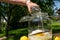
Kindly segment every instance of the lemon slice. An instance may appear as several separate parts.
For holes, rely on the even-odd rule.
[[[43,33],[45,31],[38,29],[33,31],[28,35],[35,35],[33,34]]]
[[[37,33],[39,34],[35,34],[35,36],[44,36],[44,33]]]
[[[22,40],[28,40],[28,37],[27,36],[23,36],[19,39]]]
[[[60,40],[60,37],[55,37],[55,40]]]

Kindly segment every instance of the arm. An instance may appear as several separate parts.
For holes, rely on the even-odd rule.
[[[27,6],[29,12],[31,13],[32,9],[31,8],[35,6],[37,7],[39,6],[35,3],[34,3],[29,0],[0,0],[0,2],[6,2],[7,3],[20,5]]]
[[[26,7],[26,1],[28,0],[0,0],[0,2],[4,2],[14,4],[21,5],[25,5]]]

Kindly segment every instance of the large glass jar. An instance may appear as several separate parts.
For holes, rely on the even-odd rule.
[[[24,17],[20,20],[21,22],[28,21],[28,36],[29,40],[52,40],[52,34],[51,21],[49,18],[48,13],[44,13],[40,11],[36,11],[38,12],[33,12],[35,13],[31,14],[31,16],[26,16]]]

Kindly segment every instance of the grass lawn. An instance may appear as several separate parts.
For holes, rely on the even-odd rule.
[[[2,37],[6,35],[4,33],[0,33],[0,37]]]
[[[60,29],[60,22],[52,22],[52,29]]]
[[[9,32],[9,36],[7,40],[19,40],[21,36],[27,36],[28,34],[27,28],[22,28],[22,29],[10,30]],[[1,33],[0,36],[1,37],[5,36],[5,34],[3,33]]]

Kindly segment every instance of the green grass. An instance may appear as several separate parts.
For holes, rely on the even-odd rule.
[[[23,29],[18,29],[9,31],[9,35],[13,36],[13,39],[18,40],[19,40],[21,36],[27,36],[28,34],[28,29],[26,28],[21,28]],[[12,39],[11,37],[9,40]]]
[[[60,29],[60,22],[53,22],[52,25],[52,29]]]
[[[25,28],[22,28],[22,29],[10,30],[9,32],[9,36],[7,40],[19,40],[21,36],[27,36],[28,35],[28,31],[27,30],[29,29]],[[3,33],[1,33],[0,36],[1,37],[5,36],[5,34]]]
[[[9,31],[9,34],[18,34],[23,32],[27,32],[27,28],[23,28],[21,29],[13,30]]]
[[[1,33],[0,36],[1,37],[5,36],[5,34],[3,33]]]
[[[11,37],[10,37],[6,40],[15,40]]]
[[[52,25],[60,25],[60,22],[53,22]]]

